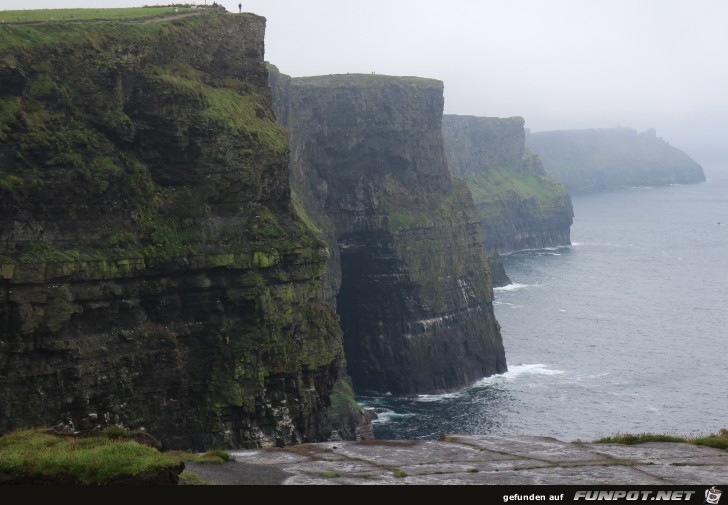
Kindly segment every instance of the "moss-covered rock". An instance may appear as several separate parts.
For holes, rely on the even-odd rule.
[[[484,376],[506,371],[505,355],[498,325],[492,311],[492,289],[477,218],[468,189],[448,172],[442,141],[443,84],[431,79],[374,75],[339,75],[292,79],[272,69],[270,76],[276,114],[291,136],[291,181],[305,214],[314,222],[331,251],[327,289],[341,317],[348,370],[356,390],[405,394],[450,390],[464,386]]]
[[[330,396],[344,362],[339,318],[324,301],[323,278],[328,250],[296,212],[290,198],[286,134],[273,117],[263,55],[264,19],[256,16],[211,13],[154,23],[93,23],[2,26],[0,38],[0,259],[0,433],[24,425],[62,425],[76,430],[116,424],[145,429],[171,447],[279,445],[326,438],[337,425],[329,410]]]
[[[443,134],[448,164],[453,173],[465,181],[472,194],[481,224],[484,242],[495,266],[499,263],[497,254],[523,249],[570,245],[570,228],[573,218],[573,211],[570,196],[560,183],[546,174],[539,158],[528,151],[525,146],[524,120],[520,117],[504,118],[446,115],[443,119]]]

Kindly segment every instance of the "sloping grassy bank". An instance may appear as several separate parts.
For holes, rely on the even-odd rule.
[[[721,429],[718,433],[700,437],[687,437],[665,434],[652,434],[648,433],[636,434],[623,434],[619,433],[611,436],[602,438],[594,441],[594,443],[616,443],[630,445],[653,442],[691,443],[690,444],[706,446],[724,450],[728,450],[728,429]]]
[[[60,436],[47,430],[37,429],[28,429],[8,433],[0,438],[0,483],[46,484],[165,484],[172,485],[177,484],[179,474],[184,467],[180,453],[165,454],[153,447],[109,433],[103,433],[93,437],[80,437]]]

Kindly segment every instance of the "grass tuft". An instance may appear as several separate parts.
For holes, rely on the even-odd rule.
[[[83,484],[103,484],[120,477],[129,476],[175,467],[179,464],[179,460],[172,456],[161,453],[155,449],[132,441],[113,440],[105,436],[90,438],[81,438],[59,437],[39,428],[12,432],[0,437],[0,472],[33,478],[42,477],[73,477]]]
[[[317,476],[325,478],[338,478],[342,476],[337,472],[329,471],[325,471],[317,473]]]
[[[711,447],[724,450],[728,450],[728,429],[722,429],[716,434],[700,437],[688,437],[664,434],[645,433],[637,434],[625,434],[619,433],[608,437],[604,437],[594,441],[594,443],[615,443],[629,445],[640,444],[650,442],[662,442],[685,443]]]

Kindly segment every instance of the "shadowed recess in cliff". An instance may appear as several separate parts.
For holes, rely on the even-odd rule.
[[[281,445],[328,438],[334,428],[343,436],[352,436],[357,421],[344,400],[333,414],[329,406],[345,360],[338,318],[323,296],[327,249],[298,215],[290,198],[286,134],[274,119],[263,55],[265,19],[252,15],[206,14],[185,19],[154,23],[61,24],[4,27],[0,33],[0,327],[0,432],[27,425],[63,425],[73,429],[92,429],[110,425],[146,430],[170,447]]]
[[[443,134],[447,159],[451,171],[466,182],[472,194],[480,220],[486,249],[493,255],[517,250],[569,245],[573,211],[570,196],[560,183],[546,174],[538,156],[531,154],[525,147],[524,119],[520,117],[504,118],[446,115],[443,119]]]
[[[357,390],[405,394],[453,390],[484,376],[507,370],[500,332],[492,311],[492,288],[477,218],[470,194],[464,184],[450,176],[442,145],[443,86],[440,81],[422,78],[373,75],[339,75],[291,79],[270,69],[276,115],[291,135],[291,183],[307,215],[317,224],[323,238],[335,252],[330,261],[329,293],[335,300],[343,329],[348,371]]]

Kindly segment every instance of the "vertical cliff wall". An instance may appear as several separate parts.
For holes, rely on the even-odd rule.
[[[263,55],[264,19],[257,16],[210,14],[180,20],[145,24],[106,23],[3,26],[0,32],[0,414],[0,432],[27,425],[65,425],[79,430],[117,424],[150,432],[170,447],[193,447],[285,444],[328,437],[334,427],[351,434],[352,426],[336,426],[338,413],[329,408],[332,396],[345,394],[346,388],[337,386],[344,359],[338,318],[325,299],[323,280],[328,250],[296,212],[290,198],[286,134],[273,117]]]
[[[661,186],[677,183],[681,184],[703,182],[705,178],[702,167],[682,151],[670,145],[652,130],[641,133],[631,128],[612,128],[608,129],[569,130],[531,133],[527,138],[528,146],[541,157],[548,173],[560,181],[572,192],[589,192],[609,190],[638,186]]]
[[[570,196],[559,182],[547,176],[539,158],[525,150],[524,120],[519,117],[503,118],[445,115],[443,119],[443,133],[448,164],[453,173],[465,181],[472,194],[481,224],[485,244],[489,253],[500,253],[529,248],[538,248],[570,244],[570,229],[573,219],[573,211]]]
[[[331,248],[337,248],[339,257],[332,256],[332,270],[341,272],[329,278],[332,293],[336,292],[349,372],[357,390],[402,394],[450,390],[507,369],[499,328],[492,311],[492,290],[476,212],[465,184],[450,177],[443,149],[441,124],[443,104],[442,83],[434,80],[373,75],[342,75],[293,79],[271,73],[275,112],[291,134],[291,182],[301,203]]]

